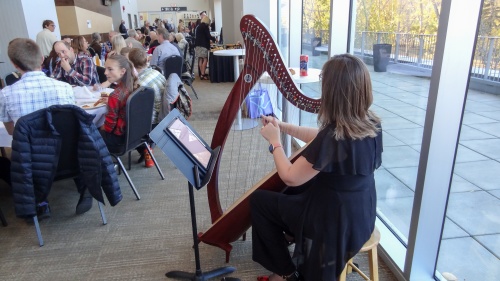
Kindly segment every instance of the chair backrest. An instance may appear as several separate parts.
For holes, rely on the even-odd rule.
[[[53,118],[52,123],[57,132],[59,133],[62,139],[61,148],[56,175],[54,180],[57,180],[76,177],[79,173],[78,150],[78,140],[80,127],[78,121],[72,108],[65,108],[63,109],[52,109],[52,116]]]
[[[174,56],[167,57],[165,60],[163,69],[164,69],[163,73],[166,79],[173,73],[177,73],[180,79],[182,72],[183,63],[183,59],[181,56],[177,55],[172,55]]]
[[[105,67],[100,66],[96,66],[97,74],[98,72],[99,83],[103,83],[103,82],[107,81],[107,77],[105,75]]]
[[[7,86],[11,85],[20,80],[21,76],[21,74],[16,72],[13,72],[9,74],[5,77],[5,82]]]
[[[151,129],[154,103],[154,89],[147,87],[141,87],[137,89],[128,97],[126,107],[127,136],[126,147],[125,146],[126,151],[133,149],[143,142],[146,135],[150,133]]]
[[[163,70],[161,69],[162,68],[156,65],[152,65],[151,68],[157,71],[162,74],[163,74]]]

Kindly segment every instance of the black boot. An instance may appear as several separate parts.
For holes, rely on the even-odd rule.
[[[92,208],[92,201],[94,200],[86,188],[82,194],[81,192],[80,198],[76,207],[76,214],[79,215],[84,213],[88,211]]]

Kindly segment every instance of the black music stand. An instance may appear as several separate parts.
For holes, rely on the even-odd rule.
[[[180,271],[170,271],[166,273],[166,277],[197,281],[204,281],[222,275],[234,272],[236,269],[233,267],[222,267],[203,273],[201,269],[199,251],[199,242],[197,232],[196,214],[193,187],[199,189],[206,185],[210,179],[215,166],[216,161],[219,155],[220,146],[212,150],[181,115],[176,108],[170,114],[166,116],[154,130],[150,133],[150,137],[157,145],[171,160],[186,177],[188,182],[189,195],[194,247],[196,271],[192,273]]]

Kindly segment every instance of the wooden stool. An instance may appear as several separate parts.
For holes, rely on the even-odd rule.
[[[376,226],[370,238],[363,246],[359,252],[368,252],[370,272],[370,278],[366,275],[353,263],[353,259],[350,259],[346,265],[340,276],[339,281],[346,281],[347,274],[352,272],[352,270],[356,271],[359,274],[366,280],[377,281],[379,280],[378,275],[378,264],[377,247],[379,243],[380,239],[380,233]]]

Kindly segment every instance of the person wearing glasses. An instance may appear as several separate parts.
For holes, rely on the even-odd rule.
[[[36,42],[39,46],[41,48],[42,54],[45,58],[46,57],[50,54],[53,45],[57,40],[56,36],[53,33],[56,27],[53,21],[51,20],[44,20],[42,24],[43,30],[38,33],[36,37]]]
[[[376,207],[376,195],[374,171],[381,166],[382,141],[381,119],[369,109],[373,101],[371,81],[368,69],[360,59],[350,54],[335,55],[325,63],[322,70],[321,91],[321,105],[318,114],[318,128],[300,126],[282,122],[271,116],[262,116],[263,124],[261,134],[270,144],[269,150],[272,154],[279,177],[289,186],[285,193],[281,193],[264,190],[256,190],[250,199],[252,226],[253,259],[274,274],[258,277],[259,281],[337,280],[347,261],[353,257],[370,237],[375,227]],[[281,132],[288,134],[309,144],[294,163],[290,162],[281,145]],[[293,257],[289,253],[288,244],[293,241],[295,245]]]

